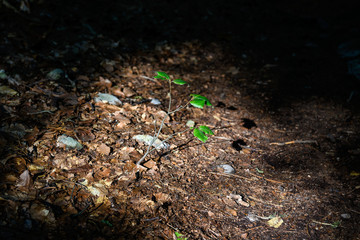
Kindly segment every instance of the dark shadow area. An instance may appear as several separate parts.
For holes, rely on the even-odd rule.
[[[175,43],[198,40],[205,44],[215,42],[221,45],[229,55],[227,61],[241,64],[252,70],[254,78],[263,83],[261,92],[248,92],[254,97],[263,98],[265,94],[269,99],[269,108],[274,110],[291,101],[316,96],[324,96],[345,102],[354,90],[359,91],[359,80],[352,76],[347,75],[346,61],[338,56],[337,47],[342,43],[360,37],[357,27],[360,20],[356,10],[357,1],[342,1],[302,1],[298,3],[289,3],[285,1],[238,1],[231,3],[219,1],[183,1],[179,3],[164,1],[154,3],[139,1],[92,1],[88,2],[76,1],[54,1],[32,5],[31,14],[22,13],[23,17],[9,13],[6,8],[1,17],[2,23],[10,27],[16,35],[10,43],[3,40],[1,51],[5,54],[20,48],[36,50],[46,55],[53,54],[55,50],[68,46],[73,52],[79,52],[78,58],[69,60],[65,54],[62,59],[68,63],[79,61],[83,64],[91,61],[88,54],[81,55],[82,50],[93,41],[101,44],[100,55],[110,59],[120,53],[134,53],[153,49],[157,45],[167,42]],[[262,68],[271,68],[266,77],[262,73]],[[25,46],[23,39],[31,39]],[[60,64],[58,59],[52,64]],[[356,91],[353,101],[357,99]]]

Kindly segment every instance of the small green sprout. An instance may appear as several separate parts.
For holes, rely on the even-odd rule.
[[[190,102],[191,105],[195,107],[203,109],[204,105],[206,104],[208,106],[212,106],[212,105],[209,100],[205,97],[197,94],[191,94],[189,95],[193,98],[192,99]]]
[[[170,79],[169,75],[164,72],[162,72],[158,71],[156,76],[154,76],[154,78],[163,80],[167,80],[170,81]]]
[[[191,98],[192,99],[188,102],[193,106],[202,109],[203,109],[205,105],[208,106],[214,106],[210,103],[209,99],[201,95],[197,94],[190,94]],[[214,135],[214,133],[206,126],[200,126],[197,128],[190,128],[193,129],[193,135],[201,141],[205,143],[209,137],[205,135]],[[164,72],[156,71],[157,75],[153,77],[162,80],[171,82],[170,77],[169,75]],[[181,79],[176,79],[172,81],[173,83],[179,85],[183,85],[187,84],[187,82]],[[171,87],[170,89],[170,94],[171,92]],[[174,112],[178,110],[173,111]]]
[[[169,103],[168,108],[166,114],[162,120],[159,129],[155,130],[152,140],[149,145],[145,153],[142,157],[137,163],[138,166],[144,160],[148,154],[152,152],[156,149],[153,145],[158,138],[164,125],[165,120],[172,114],[179,111],[184,108],[188,106],[189,104],[197,108],[203,109],[205,105],[211,107],[209,106],[214,106],[210,102],[208,98],[198,94],[190,94],[190,100],[186,104],[179,107],[172,111],[172,83],[178,85],[183,85],[188,84],[185,80],[179,79],[171,80],[171,78],[166,72],[157,71],[155,77],[153,78],[158,79],[169,82]],[[192,123],[192,127],[187,124],[189,127],[188,129],[171,135],[161,142],[163,143],[165,142],[177,134],[186,132],[190,129],[193,130],[193,135],[201,141],[205,143],[208,139],[208,135],[215,135],[207,126],[202,125],[198,127],[194,127],[195,123]]]
[[[329,223],[321,222],[313,220],[313,222],[319,224],[323,225],[330,226],[333,228],[336,228],[340,226],[341,224],[341,219],[340,221],[336,221],[332,223]]]
[[[186,240],[189,238],[184,237],[184,235],[178,232],[175,232],[176,240]]]
[[[208,138],[205,134],[211,135],[215,135],[214,134],[207,126],[199,126],[198,128],[194,128],[193,133],[193,135],[199,139],[201,141],[205,143],[206,142]]]
[[[109,227],[113,227],[113,225],[107,220],[101,220],[101,223],[108,225]]]
[[[331,227],[336,228],[340,226],[341,225],[341,221],[336,221],[332,223],[331,226]]]

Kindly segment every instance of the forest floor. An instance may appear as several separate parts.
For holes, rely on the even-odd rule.
[[[287,5],[286,1],[271,5],[265,1],[244,1],[231,5],[214,1],[183,2],[180,6],[162,0],[152,4],[139,1],[103,1],[99,3],[60,1],[32,3],[29,14],[20,10],[15,1],[2,1],[13,4],[0,7],[0,77],[1,81],[0,130],[0,234],[5,239],[360,239],[360,143],[359,80],[347,73],[347,61],[338,54],[338,45],[359,36],[359,29],[352,17],[354,12],[351,6],[331,3],[326,7],[320,6],[321,2],[303,1],[303,6]],[[171,87],[172,110],[185,104],[192,93],[206,96],[213,105],[199,109],[189,106],[171,115],[165,122],[159,139],[163,140],[169,137],[167,149],[152,151],[139,168],[135,163],[145,154],[147,146],[132,137],[136,135],[155,135],[170,101],[167,82],[153,78],[157,71],[167,72],[173,79],[184,79],[189,85]],[[188,120],[208,127],[215,133],[204,143],[195,138],[190,131],[184,132]],[[117,97],[122,102],[113,104],[96,100],[101,92]],[[60,140],[63,135],[80,144],[73,148],[64,146]]]

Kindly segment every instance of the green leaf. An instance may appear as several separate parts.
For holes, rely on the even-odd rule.
[[[159,76],[168,80],[170,80],[169,74],[168,76],[165,72],[163,72],[157,71],[156,74],[157,72],[157,76]]]
[[[167,80],[167,79],[158,75],[153,77],[156,79],[165,80],[163,81]]]
[[[101,222],[111,227],[113,227],[113,225],[107,220],[102,220]]]
[[[201,131],[197,128],[195,128],[193,132],[193,135],[199,139],[201,141],[205,143],[207,141],[208,137]]]
[[[204,105],[205,105],[205,101],[200,99],[195,99],[191,101],[190,100],[190,104],[195,107],[203,109]]]
[[[181,79],[176,79],[172,81],[174,82],[172,83],[174,83],[178,85],[182,85],[187,84],[187,82]]]
[[[183,237],[184,235],[178,232],[175,232],[176,240],[186,240],[189,238]]]
[[[214,133],[206,126],[202,126],[204,125],[198,127],[199,129],[200,130],[206,134],[210,135],[214,135]]]
[[[341,225],[341,221],[336,221],[332,223],[331,226],[331,227],[336,228],[340,226]]]
[[[209,101],[207,98],[201,95],[197,94],[190,94],[190,97],[191,95],[193,99],[200,99],[205,101]]]
[[[201,95],[195,94],[190,94],[190,95],[193,99],[194,100],[200,100],[204,101],[204,105],[206,103],[207,106],[212,106],[212,105],[209,100],[209,99]]]

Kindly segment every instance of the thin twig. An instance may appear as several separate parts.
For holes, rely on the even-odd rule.
[[[267,181],[281,184],[285,183],[280,181],[274,180],[260,176],[249,171],[244,171],[251,175],[256,177],[259,178],[263,179]]]
[[[274,145],[281,146],[292,144],[302,144],[313,143],[317,144],[317,141],[313,140],[292,140],[294,141],[282,142],[274,142],[270,143],[270,145]]]
[[[161,145],[166,142],[174,136],[178,134],[181,134],[185,132],[190,130],[191,129],[187,129],[180,132],[177,132],[173,134],[172,133],[169,137],[162,141],[161,142],[159,145]],[[156,150],[156,148],[152,148],[154,149],[150,150],[148,154],[149,154],[154,151]]]
[[[156,83],[160,83],[157,81],[153,78],[148,77],[146,76],[140,75],[139,77],[152,81]]]
[[[28,115],[33,115],[45,113],[53,114],[53,112],[49,110],[45,110],[36,112],[28,113],[26,114]]]
[[[73,216],[75,217],[80,216],[82,214],[88,209],[91,204],[91,203],[89,200],[85,208],[83,209],[78,213]]]
[[[248,196],[249,199],[256,201],[261,203],[266,204],[272,205],[276,207],[280,207],[280,208],[284,206],[282,205],[280,205],[269,202],[266,202],[264,201],[251,196]]]
[[[254,181],[253,179],[247,178],[239,175],[231,174],[221,173],[213,172],[209,172],[209,173],[217,175],[225,176],[230,177],[236,177],[249,181]],[[256,180],[258,180],[257,178]]]

